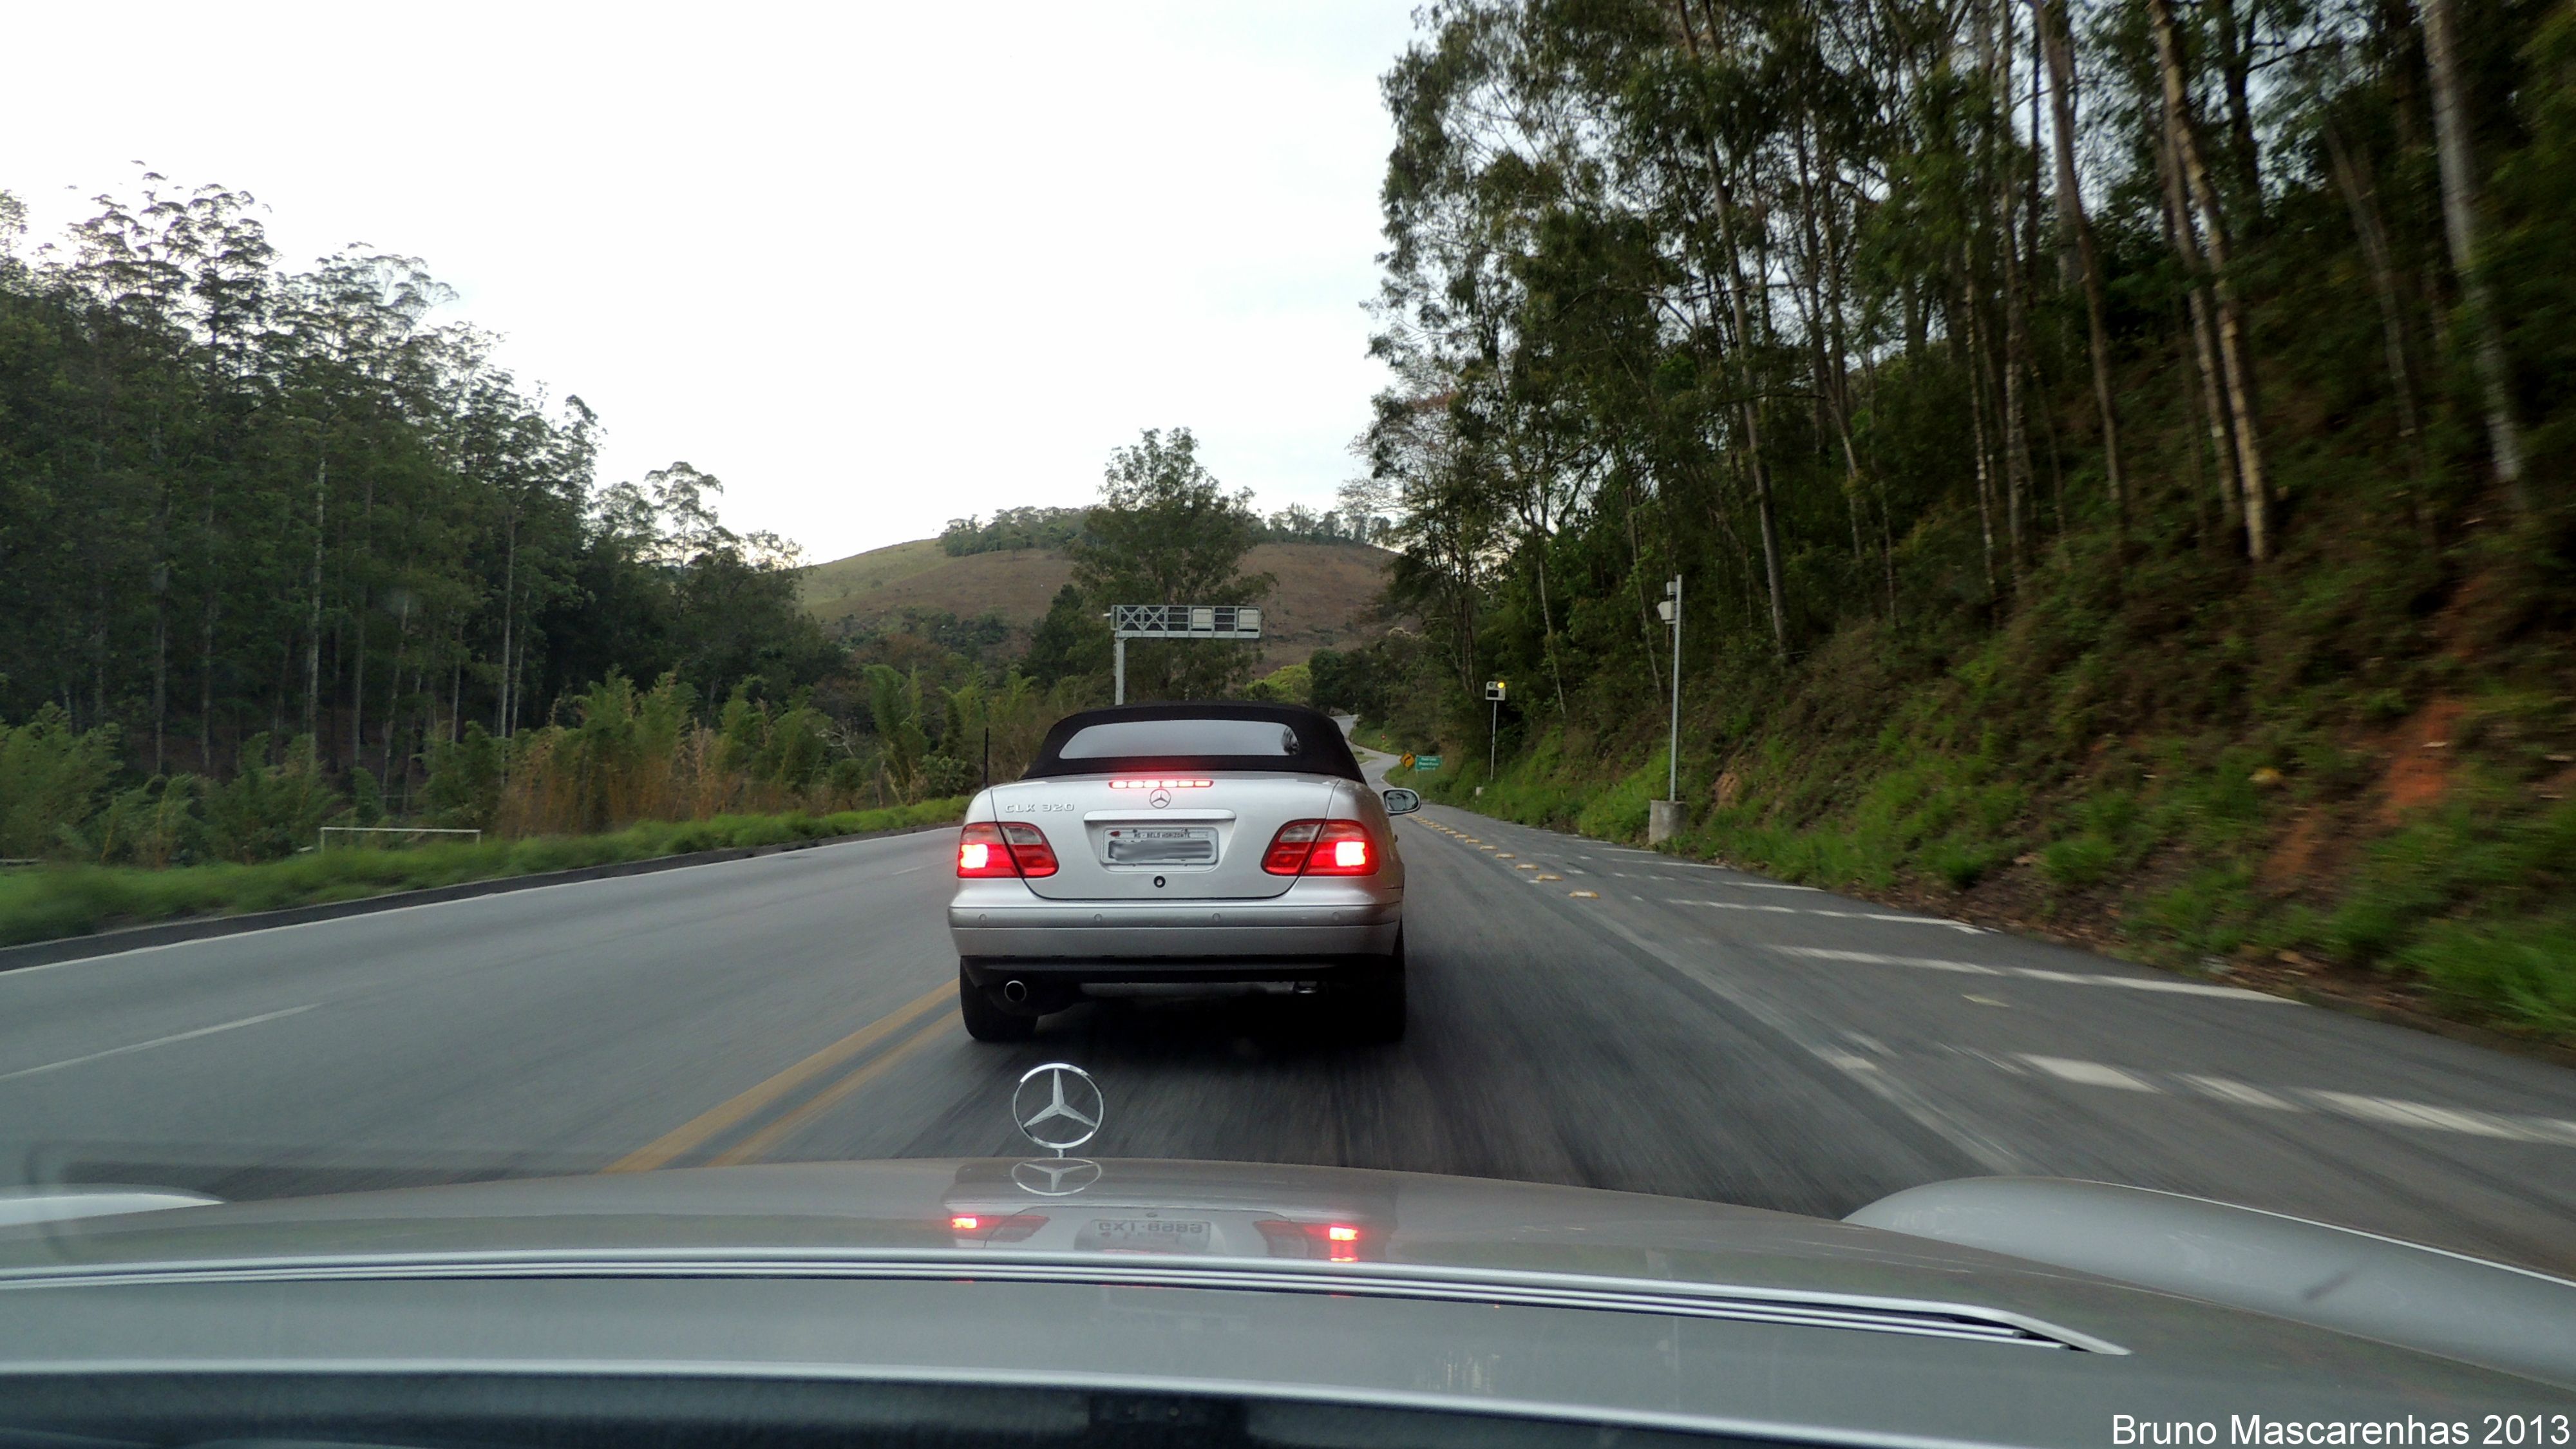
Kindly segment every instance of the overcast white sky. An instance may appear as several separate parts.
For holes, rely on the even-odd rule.
[[[1391,135],[1375,85],[1408,36],[1411,0],[782,5],[201,3],[19,6],[8,27],[18,64],[0,98],[0,184],[30,204],[36,241],[54,238],[97,191],[130,185],[139,159],[179,182],[217,181],[258,195],[282,258],[297,265],[353,240],[421,257],[462,296],[449,312],[506,335],[505,363],[598,409],[608,429],[604,480],[685,459],[725,480],[728,523],[787,532],[817,560],[933,533],[949,517],[1019,504],[1088,502],[1108,452],[1146,427],[1191,426],[1213,472],[1272,507],[1328,504],[1382,374],[1364,355],[1378,246],[1376,193]]]

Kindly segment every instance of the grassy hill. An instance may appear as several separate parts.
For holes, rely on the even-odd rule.
[[[1023,639],[1071,576],[1071,561],[1061,550],[1031,549],[949,556],[935,540],[915,540],[813,566],[804,573],[804,605],[835,634],[858,632],[899,616],[906,609],[945,611],[965,620],[996,610]],[[1384,627],[1369,620],[1393,555],[1369,546],[1345,543],[1268,543],[1255,547],[1245,559],[1246,572],[1273,574],[1277,586],[1265,603],[1264,669],[1302,662],[1320,648],[1342,646],[1371,637]]]

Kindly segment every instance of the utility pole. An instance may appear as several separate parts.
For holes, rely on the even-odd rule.
[[[1679,717],[1681,702],[1681,641],[1683,577],[1677,573],[1666,583],[1666,599],[1658,603],[1658,613],[1670,627],[1672,642],[1672,690],[1669,720],[1668,765],[1668,790],[1666,800],[1650,802],[1649,845],[1663,843],[1679,833],[1682,826],[1678,781]]]

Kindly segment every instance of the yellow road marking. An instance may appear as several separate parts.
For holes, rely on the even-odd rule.
[[[1497,859],[1511,859],[1515,858],[1515,853],[1509,852],[1500,852]]]
[[[1542,873],[1535,876],[1535,880],[1541,882],[1560,881],[1562,877],[1556,874]]]
[[[1536,870],[1537,866],[1533,863],[1527,863],[1526,862],[1515,865],[1515,870]]]
[[[1569,893],[1570,897],[1578,899],[1599,899],[1598,893],[1590,890],[1574,890]]]
[[[940,1005],[955,1001],[955,986],[943,985],[696,1117],[602,1169],[610,1174],[658,1169],[809,1080],[869,1048]]]
[[[913,1036],[886,1051],[734,1147],[712,1158],[712,1165],[727,1166],[755,1162],[790,1135],[928,1043],[946,1034],[955,1023],[945,1018],[932,1021]]]

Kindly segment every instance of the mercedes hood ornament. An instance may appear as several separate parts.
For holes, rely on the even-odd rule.
[[[1060,1154],[1089,1142],[1099,1129],[1106,1105],[1101,1091],[1089,1074],[1069,1063],[1053,1062],[1034,1067],[1020,1077],[1013,1099],[1013,1120],[1031,1142]]]

